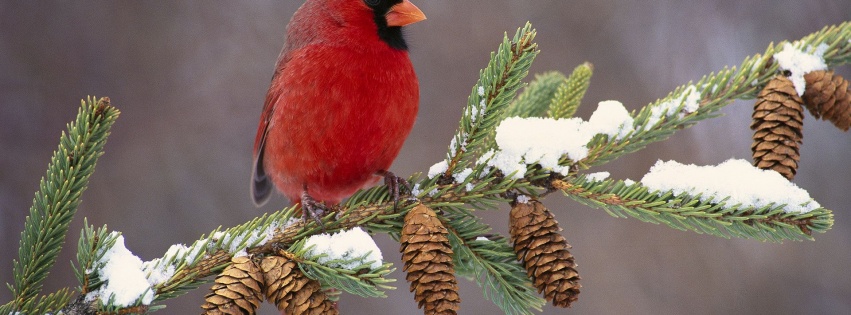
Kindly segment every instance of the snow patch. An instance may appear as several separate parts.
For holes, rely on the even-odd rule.
[[[586,174],[586,179],[590,181],[603,181],[610,177],[610,173],[608,172],[595,172],[597,173]]]
[[[97,297],[105,303],[112,298],[114,306],[127,307],[135,305],[136,301],[141,299],[142,304],[148,305],[154,300],[154,292],[143,270],[143,261],[127,249],[122,235],[118,235],[112,247],[107,250],[99,261],[94,264],[98,266],[103,265],[98,271],[98,276],[100,280],[105,282],[100,288],[87,294],[87,300],[92,301]],[[119,232],[112,232],[113,237]],[[158,279],[159,275],[154,277]]]
[[[566,175],[570,167],[558,165],[562,155],[576,162],[588,156],[587,144],[596,134],[605,134],[611,139],[622,139],[634,129],[634,120],[619,101],[606,101],[600,103],[588,122],[576,117],[560,119],[533,117],[526,118],[512,117],[503,120],[497,128],[495,137],[499,150],[490,157],[490,152],[478,161],[486,161],[488,165],[501,170],[503,174],[518,180],[524,176],[528,165],[539,164],[546,169]]]
[[[317,262],[326,265],[351,270],[364,264],[370,264],[370,268],[377,269],[383,265],[383,258],[380,250],[370,235],[359,227],[356,227],[352,229],[332,234],[320,234],[312,236],[305,242],[305,247],[310,249],[305,254],[306,258],[311,259],[317,257]],[[342,260],[348,263],[338,262]]]
[[[773,203],[778,205],[785,204],[784,210],[789,213],[805,213],[821,207],[818,203],[811,198],[807,192],[789,181],[775,171],[758,169],[745,160],[737,159],[731,159],[716,166],[697,166],[692,164],[686,165],[673,161],[664,162],[659,160],[641,180],[642,184],[653,190],[658,190],[660,194],[671,191],[675,194],[686,193],[692,195],[700,195],[700,201],[718,203],[723,201],[728,205],[740,204],[757,208],[763,207]]]
[[[443,174],[448,168],[448,162],[445,160],[442,161],[437,163],[431,166],[428,172],[428,178],[434,178],[438,176]]]
[[[815,47],[809,46],[804,50],[800,42],[793,44],[786,42],[783,47],[783,50],[773,55],[773,57],[781,69],[791,72],[789,78],[794,85],[799,96],[803,95],[806,85],[804,75],[810,72],[820,70],[826,70],[827,66],[823,56],[827,49],[829,48],[827,44],[822,43]]]
[[[633,131],[634,120],[621,102],[612,100],[604,101],[599,103],[597,108],[587,122],[587,127],[591,133],[607,134],[609,138],[622,139],[629,133]]]
[[[646,124],[647,127],[652,127],[659,123],[664,118],[670,117],[679,112],[677,111],[682,104],[682,111],[680,112],[680,117],[695,111],[699,108],[699,101],[701,97],[701,94],[694,85],[689,85],[682,93],[679,97],[663,102],[650,108],[651,113]]]

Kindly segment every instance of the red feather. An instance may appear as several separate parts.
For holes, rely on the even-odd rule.
[[[255,202],[262,205],[270,194],[269,181],[292,202],[298,202],[305,188],[314,199],[334,204],[349,196],[362,187],[374,184],[379,178],[377,172],[388,170],[402,146],[414,123],[418,109],[419,92],[417,78],[406,50],[392,47],[380,38],[373,10],[361,0],[308,0],[294,15],[287,29],[287,41],[280,55],[262,113],[254,147],[255,164],[252,189]]]

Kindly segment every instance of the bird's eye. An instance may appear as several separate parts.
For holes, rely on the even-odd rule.
[[[364,0],[366,4],[370,6],[374,6],[378,5],[381,1],[382,0]]]

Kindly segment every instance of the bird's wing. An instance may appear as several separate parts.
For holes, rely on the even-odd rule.
[[[272,84],[266,97],[257,132],[255,139],[253,164],[252,169],[252,179],[250,188],[252,199],[256,206],[262,206],[270,199],[273,185],[271,178],[267,175],[263,164],[266,138],[268,132],[269,124],[277,103],[281,96],[283,89],[278,87],[280,75],[282,74],[283,67],[278,67],[272,80]]]

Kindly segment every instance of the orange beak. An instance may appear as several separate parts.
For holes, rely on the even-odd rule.
[[[400,27],[415,23],[426,19],[426,17],[421,10],[408,0],[403,0],[402,2],[392,7],[385,16],[389,27]]]

